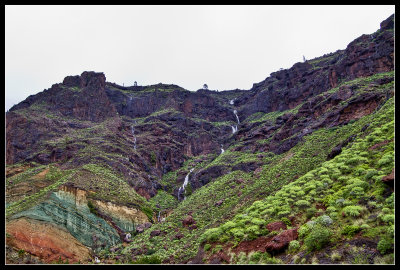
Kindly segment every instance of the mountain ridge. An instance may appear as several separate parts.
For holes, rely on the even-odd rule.
[[[390,174],[394,164],[384,161],[394,150],[391,125],[385,125],[377,139],[363,139],[375,130],[374,114],[391,124],[394,90],[394,14],[381,23],[381,28],[373,34],[360,36],[342,50],[296,64],[288,69],[277,71],[248,90],[215,91],[203,89],[193,92],[173,84],[158,84],[146,86],[122,86],[107,81],[104,73],[86,71],[79,75],[66,77],[62,82],[15,105],[6,114],[6,202],[7,222],[41,227],[34,222],[52,205],[58,205],[55,209],[68,209],[66,213],[44,219],[47,223],[65,232],[88,248],[87,263],[98,257],[104,262],[149,262],[153,259],[165,263],[250,263],[254,252],[259,252],[257,263],[275,263],[273,255],[292,257],[288,251],[289,242],[312,236],[297,232],[306,220],[318,219],[316,212],[297,218],[292,214],[300,215],[295,205],[275,209],[277,217],[262,204],[251,206],[259,200],[267,200],[291,184],[302,180],[309,171],[317,170],[316,179],[320,176],[318,168],[333,159],[327,169],[345,177],[366,177],[368,169],[377,171],[375,182],[358,184],[390,215]],[[8,231],[9,262],[19,261],[11,256],[17,246],[29,252],[23,260],[53,262],[21,239],[22,229]],[[360,167],[356,163],[346,165],[349,169],[336,168],[334,161],[346,154],[356,141],[364,152],[368,144],[374,156],[361,156],[367,163]],[[90,222],[106,222],[110,227],[108,236],[119,244],[102,243],[104,236],[88,237],[86,221],[69,220],[71,215],[90,216]],[[275,240],[271,223],[280,221],[292,228],[282,232],[281,238],[289,237],[278,248],[270,243]],[[75,214],[70,186],[85,191],[84,205]],[[259,208],[255,221],[243,229],[235,223],[247,222],[238,218],[243,211],[251,212]],[[309,201],[305,202],[322,210],[320,216],[329,215],[325,208],[332,206],[330,201]],[[61,260],[78,261],[73,251],[57,249]],[[246,241],[261,241],[263,248],[245,247]],[[381,239],[372,241],[392,244],[389,236],[380,231]],[[354,183],[343,181],[342,197],[351,196],[343,190]],[[340,234],[324,227],[322,231],[332,233],[339,243]],[[382,259],[389,247],[382,253],[371,253],[373,258]],[[357,206],[361,198],[351,194],[352,203]],[[244,256],[236,252],[235,245],[246,251]],[[122,207],[127,207],[128,216],[122,216]],[[340,222],[340,217],[328,216],[334,222]],[[171,249],[160,243],[171,241]],[[310,263],[312,258],[303,255],[305,262]],[[352,221],[348,218],[342,223],[349,225]],[[219,246],[235,254],[226,254]],[[232,246],[225,246],[227,241],[234,241]],[[300,241],[301,247],[310,247]],[[384,225],[371,225],[374,229]],[[341,255],[346,262],[349,256]],[[100,232],[94,228],[93,235]],[[215,230],[207,231],[211,225]]]

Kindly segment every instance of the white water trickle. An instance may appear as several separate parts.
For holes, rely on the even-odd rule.
[[[160,221],[160,215],[161,211],[159,211],[157,219],[159,223]]]
[[[230,99],[230,103],[229,101],[230,105],[234,105],[234,99],[232,99],[231,101]]]
[[[237,125],[235,126],[231,126],[232,128],[232,132],[233,134],[238,131],[238,129]]]
[[[221,154],[225,153],[224,152],[223,145],[221,143]]]
[[[240,124],[239,118],[237,114],[237,110],[235,110],[233,111],[237,119],[238,124]]]
[[[134,138],[134,150],[136,150],[136,137],[134,133],[134,128],[135,127],[131,126],[131,132]]]
[[[180,193],[184,192],[189,180],[189,176],[190,174],[194,169],[193,167],[186,176],[183,184],[179,189],[178,192],[178,201],[180,198]],[[184,197],[184,201],[186,199],[185,195]]]

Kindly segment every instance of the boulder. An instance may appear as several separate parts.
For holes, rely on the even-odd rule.
[[[193,217],[189,215],[189,216],[186,217],[182,222],[183,226],[186,227],[190,226],[191,225],[196,223],[196,222],[193,218]]]
[[[297,239],[298,236],[297,229],[292,229],[290,230],[286,230],[274,237],[267,243],[265,247],[265,251],[275,254],[280,252],[284,250],[288,246],[290,241]]]
[[[382,180],[382,182],[389,186],[393,191],[394,187],[394,167],[392,171],[389,175],[383,177]]]
[[[150,235],[152,237],[157,236],[161,234],[161,231],[159,230],[155,230],[151,232]]]
[[[222,199],[218,201],[213,205],[218,206],[222,205],[222,204],[224,200]]]
[[[178,240],[184,237],[185,236],[181,233],[179,233],[175,235],[174,239],[178,239]]]

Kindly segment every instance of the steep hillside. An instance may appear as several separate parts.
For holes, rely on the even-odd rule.
[[[68,76],[60,83],[14,106],[6,115],[6,263],[95,263],[99,260],[103,263],[237,263],[241,264],[344,263],[393,263],[394,257],[394,15],[383,22],[377,32],[354,39],[346,48],[274,73],[248,90],[217,91],[201,89],[193,93],[176,85],[122,86],[106,81],[105,74],[87,71],[78,76]]]

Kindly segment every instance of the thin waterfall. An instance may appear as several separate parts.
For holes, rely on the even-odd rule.
[[[232,128],[232,132],[233,134],[238,131],[238,128],[236,124],[235,126],[231,126]]]
[[[194,169],[193,167],[186,176],[183,184],[179,189],[178,192],[178,202],[180,199],[180,194],[183,193],[184,193],[185,189],[185,188],[187,185],[189,180],[189,176],[190,174]],[[184,201],[186,199],[185,195],[184,197]]]
[[[229,104],[232,105],[234,105],[234,99],[230,100]]]
[[[237,119],[238,124],[240,124],[239,118],[237,114],[237,110],[235,110],[233,111]]]
[[[134,138],[134,150],[136,150],[136,141],[137,139],[134,133],[134,128],[135,127],[131,126],[131,131],[132,135]]]
[[[225,153],[224,152],[223,145],[221,143],[221,154]]]

